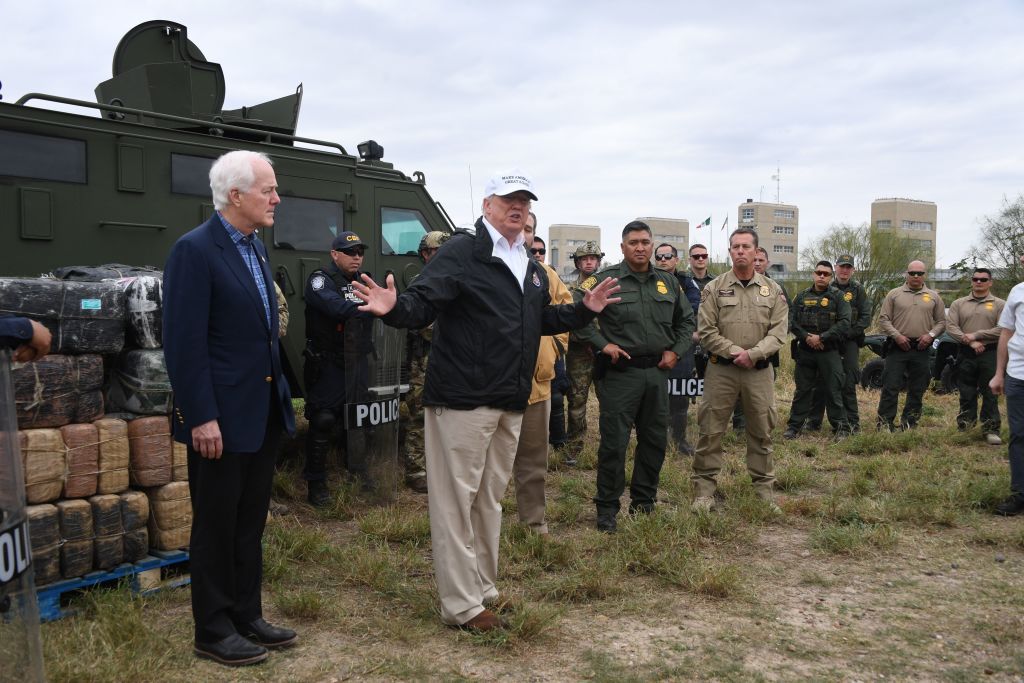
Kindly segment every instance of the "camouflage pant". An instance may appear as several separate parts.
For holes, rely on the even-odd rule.
[[[409,377],[409,390],[402,399],[399,408],[399,448],[404,462],[406,481],[425,477],[424,429],[422,400],[427,357],[411,359]]]
[[[592,382],[593,356],[591,349],[587,345],[571,342],[565,359],[566,369],[569,380],[570,388],[567,394],[568,402],[568,441],[576,447],[582,446],[582,440],[587,430],[586,408]]]

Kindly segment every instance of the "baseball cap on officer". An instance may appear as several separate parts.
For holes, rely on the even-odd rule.
[[[420,241],[417,252],[421,252],[427,249],[434,249],[438,248],[449,239],[450,235],[451,234],[440,231],[430,231],[423,236]]]
[[[489,179],[485,187],[484,196],[498,195],[503,197],[519,191],[525,192],[533,200],[537,202],[538,198],[534,191],[532,178],[518,168],[496,173]]]
[[[836,261],[836,266],[842,266],[846,265],[850,266],[854,266],[854,261],[852,256],[847,254],[843,254],[845,255],[840,255]]]
[[[365,247],[364,243],[356,233],[349,231],[343,231],[336,236],[332,242],[331,249],[337,251],[341,251],[361,246]]]

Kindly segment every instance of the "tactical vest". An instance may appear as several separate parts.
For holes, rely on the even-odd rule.
[[[798,300],[794,302],[797,308],[797,324],[809,334],[821,334],[827,331],[835,324],[838,316],[839,297],[843,296],[836,290],[830,287],[820,294],[811,288],[801,293]]]
[[[308,344],[317,353],[331,357],[336,356],[340,358],[344,343],[344,323],[337,321],[308,304],[305,308],[305,314],[306,336]],[[332,275],[323,269],[315,271],[310,277],[321,275],[326,279],[325,287],[332,287],[342,298],[359,303],[354,293],[351,283],[339,269]],[[355,273],[357,277],[362,273]]]

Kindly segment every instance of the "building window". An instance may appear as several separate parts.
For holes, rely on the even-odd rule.
[[[791,219],[795,219],[795,210],[774,209],[774,217],[777,218]]]
[[[742,209],[741,218],[744,221],[750,221],[754,219],[754,208],[746,208]]]
[[[0,131],[0,176],[8,176],[85,184],[87,179],[86,142],[82,140],[54,137],[10,131]]]
[[[772,233],[779,235],[795,235],[795,228],[790,226],[773,226]]]
[[[773,253],[778,254],[795,254],[795,247],[791,245],[773,245]]]
[[[876,223],[876,228],[883,230],[891,229],[892,225],[890,220],[877,220]]]
[[[905,230],[932,231],[933,229],[933,223],[922,221],[914,221],[904,220],[901,227]]]

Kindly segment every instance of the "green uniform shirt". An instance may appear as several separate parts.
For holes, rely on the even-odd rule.
[[[917,338],[929,333],[935,339],[945,331],[945,308],[940,295],[934,290],[924,287],[915,291],[905,284],[891,290],[882,301],[879,322],[879,326],[888,337],[893,338],[901,335],[911,338]]]
[[[1001,329],[998,325],[999,317],[1005,305],[1006,301],[990,294],[980,300],[969,295],[953,301],[947,315],[947,323],[946,330],[952,338],[959,343],[963,343],[962,338],[964,334],[971,333],[976,337],[976,341],[988,345],[998,342]]]
[[[751,360],[755,362],[766,359],[780,350],[787,336],[788,310],[780,285],[764,275],[754,273],[747,285],[743,285],[732,270],[714,279],[704,288],[698,316],[698,332],[701,344],[708,353],[730,359],[732,354],[747,350]]]
[[[829,349],[838,348],[839,343],[845,339],[850,327],[851,311],[849,304],[843,299],[842,293],[832,287],[828,287],[820,293],[813,285],[796,295],[790,310],[790,329],[799,341],[804,341],[809,334],[818,334]]]
[[[844,285],[833,279],[832,286],[841,292],[844,301],[851,306],[851,322],[849,330],[846,335],[846,339],[857,340],[863,335],[871,323],[872,313],[871,303],[862,284],[852,278]]]
[[[625,261],[605,269],[586,279],[573,294],[575,301],[581,300],[585,292],[610,276],[617,278],[621,290],[616,296],[622,301],[606,306],[592,324],[577,331],[577,336],[591,344],[598,353],[609,343],[615,343],[631,356],[661,355],[664,350],[673,350],[679,358],[690,349],[694,323],[692,308],[685,296],[674,273],[650,267],[648,271],[639,273],[632,271]]]

